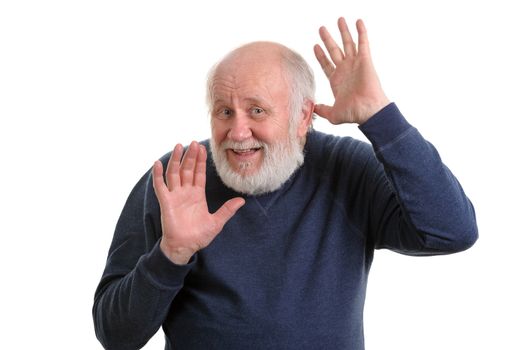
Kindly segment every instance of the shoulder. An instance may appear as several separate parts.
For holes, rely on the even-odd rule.
[[[338,172],[348,172],[351,168],[355,169],[366,166],[368,163],[377,162],[372,146],[367,143],[348,136],[338,136],[327,134],[314,130],[308,133],[305,149],[305,165],[318,171],[324,173],[337,171]]]

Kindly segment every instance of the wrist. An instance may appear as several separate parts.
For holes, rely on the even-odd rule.
[[[381,99],[369,104],[364,112],[362,117],[357,123],[357,124],[362,125],[368,121],[371,118],[391,103],[387,97],[385,97]]]
[[[188,248],[180,247],[172,248],[168,247],[164,240],[162,239],[160,244],[160,248],[163,254],[172,262],[177,265],[187,265],[191,258],[196,252]]]

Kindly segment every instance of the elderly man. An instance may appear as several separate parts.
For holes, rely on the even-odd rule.
[[[319,31],[329,56],[318,46],[314,47],[315,54],[331,85],[335,98],[334,106],[314,105],[314,81],[309,67],[300,56],[282,45],[266,42],[255,42],[232,51],[212,69],[208,82],[208,96],[211,118],[212,140],[199,144],[193,141],[185,151],[179,143],[171,154],[158,161],[133,189],[118,222],[103,276],[96,293],[93,311],[97,337],[107,349],[136,349],[142,347],[162,325],[166,336],[166,349],[363,349],[363,311],[368,273],[375,249],[386,248],[410,255],[428,255],[458,252],[470,247],[478,237],[473,207],[453,175],[442,163],[436,151],[404,118],[383,92],[371,61],[366,31],[362,21],[357,22],[358,46],[354,42],[343,17],[338,22],[343,44],[343,51],[323,26]],[[311,130],[313,112],[333,123],[357,123],[373,146],[353,139],[336,137]]]

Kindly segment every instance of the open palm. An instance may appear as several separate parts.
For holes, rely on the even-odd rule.
[[[316,57],[329,81],[335,98],[334,106],[320,104],[316,105],[315,112],[322,117],[327,118],[332,124],[349,123],[363,123],[385,106],[390,103],[382,89],[371,59],[366,29],[363,21],[358,20],[356,24],[358,32],[358,48],[355,44],[344,18],[339,18],[338,27],[341,34],[343,45],[343,52],[324,26],[320,28],[320,36],[330,57],[328,57],[319,45],[315,45],[314,50]]]
[[[189,147],[182,160],[183,148],[180,144],[176,146],[170,158],[166,172],[166,184],[164,180],[162,164],[158,160],[154,165],[153,173],[154,179],[154,189],[160,204],[162,229],[161,249],[166,256],[176,263],[185,264],[195,252],[209,245],[222,229],[224,225],[244,203],[243,198],[232,198],[213,214],[209,213],[205,194],[206,174],[206,148],[194,141]]]

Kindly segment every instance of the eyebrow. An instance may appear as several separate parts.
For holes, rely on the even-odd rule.
[[[242,102],[247,102],[251,104],[270,106],[271,108],[272,104],[268,102],[265,98],[259,97],[248,97],[244,99],[243,98]],[[230,99],[225,99],[221,97],[213,99],[213,104],[230,104]]]
[[[244,101],[248,101],[250,103],[260,105],[258,104],[263,104],[267,106],[271,106],[271,105],[265,98],[257,97],[250,97],[245,99],[244,100]]]
[[[222,104],[226,104],[226,101],[222,98],[214,98],[212,101],[213,104],[221,103]]]

